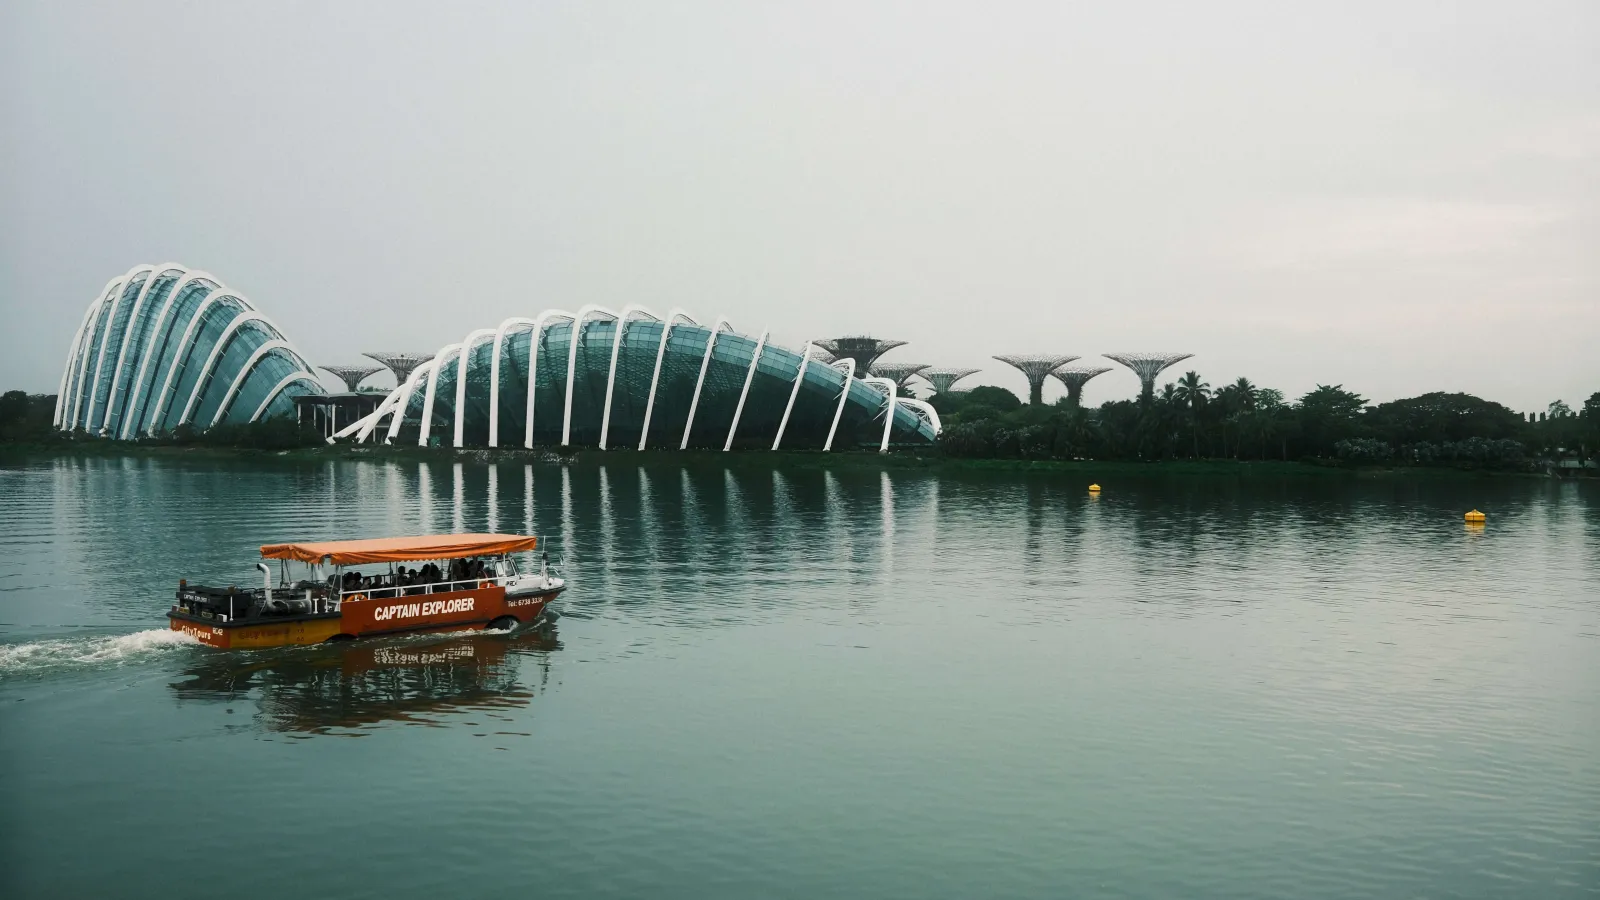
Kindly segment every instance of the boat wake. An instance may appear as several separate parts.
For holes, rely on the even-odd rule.
[[[36,673],[49,670],[126,664],[184,647],[199,646],[197,640],[181,632],[164,629],[153,629],[129,634],[108,637],[51,639],[0,645],[0,678]]]

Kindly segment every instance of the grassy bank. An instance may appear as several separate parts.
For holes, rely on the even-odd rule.
[[[279,450],[200,445],[75,440],[0,444],[0,459],[51,458],[138,458],[293,462],[343,460],[591,465],[717,465],[746,468],[913,470],[984,473],[1037,473],[1095,477],[1121,475],[1354,478],[1464,477],[1547,477],[1540,473],[1434,466],[1366,466],[1332,461],[1244,461],[1228,459],[1172,460],[1158,462],[952,458],[936,454],[853,452],[762,451],[658,450],[654,451],[578,449],[563,452],[550,448],[461,449],[387,445],[325,445]]]

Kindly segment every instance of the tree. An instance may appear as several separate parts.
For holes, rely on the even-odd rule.
[[[1302,396],[1298,404],[1297,418],[1308,449],[1319,455],[1331,455],[1333,444],[1342,439],[1360,436],[1359,418],[1367,401],[1353,392],[1345,391],[1341,385],[1321,385]]]
[[[1198,431],[1199,417],[1210,396],[1209,385],[1201,380],[1197,372],[1190,370],[1179,379],[1172,399],[1188,410],[1193,442],[1194,457],[1198,457]]]

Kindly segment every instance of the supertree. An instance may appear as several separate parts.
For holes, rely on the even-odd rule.
[[[1147,403],[1152,399],[1155,380],[1160,372],[1178,362],[1193,357],[1188,353],[1105,353],[1105,357],[1132,369],[1141,381],[1141,402]]]
[[[1080,366],[1066,366],[1053,371],[1050,374],[1060,380],[1067,389],[1069,403],[1075,407],[1081,405],[1081,398],[1084,386],[1088,381],[1097,376],[1112,370],[1108,367]]]
[[[928,368],[918,373],[920,377],[924,378],[932,384],[936,394],[946,394],[951,393],[956,382],[982,370],[974,368],[945,368]]]
[[[1051,371],[1079,358],[1074,355],[1011,355],[992,357],[1017,368],[1028,378],[1030,405],[1043,406],[1042,389],[1045,378]]]
[[[318,367],[342,379],[347,386],[347,391],[352,393],[356,392],[361,381],[372,374],[381,370],[382,366],[334,366],[324,365]]]
[[[853,335],[815,341],[816,345],[834,356],[835,361],[848,358],[855,360],[855,373],[857,377],[865,377],[870,374],[873,365],[882,354],[897,347],[903,346],[908,342],[895,340],[884,340],[862,335]]]
[[[380,352],[365,352],[364,355],[381,363],[394,373],[397,385],[404,383],[411,373],[418,366],[433,358],[434,353]]]
[[[909,379],[929,368],[929,364],[900,362],[874,364],[871,373],[875,376],[886,378],[894,382],[899,390],[903,392]]]

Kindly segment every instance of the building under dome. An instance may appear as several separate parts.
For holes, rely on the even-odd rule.
[[[875,377],[855,378],[855,361],[821,362],[816,346],[799,353],[735,331],[724,319],[704,326],[678,309],[663,317],[635,306],[616,312],[590,305],[574,313],[552,309],[532,318],[511,318],[441,348],[383,400],[376,412],[339,431],[337,439],[470,447],[583,446],[605,448],[828,449],[931,445],[941,428],[937,414],[928,403],[896,396],[893,382]]]
[[[63,430],[78,429],[115,438],[131,438],[167,432],[185,424],[200,428],[296,414],[294,397],[325,392],[311,366],[275,324],[246,298],[207,273],[171,263],[157,266],[140,265],[108,283],[88,309],[74,337],[61,378],[54,421]]]

